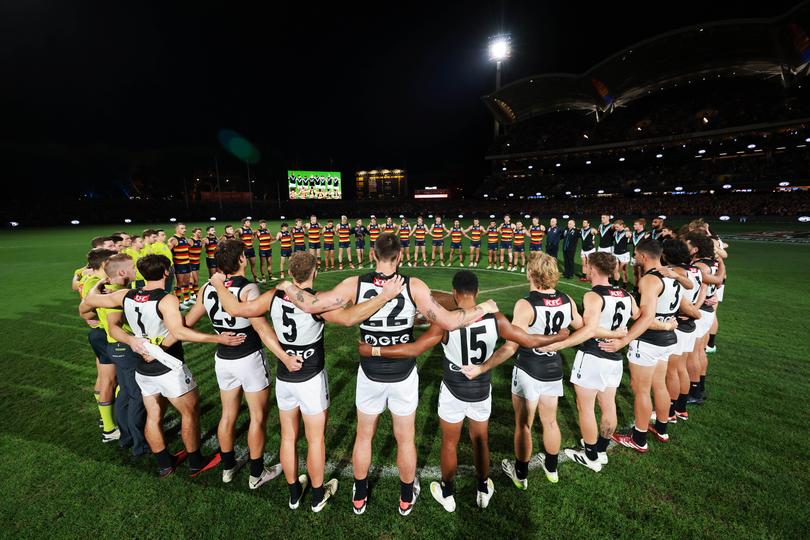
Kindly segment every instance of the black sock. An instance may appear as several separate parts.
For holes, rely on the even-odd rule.
[[[591,444],[585,443],[585,452],[587,457],[590,461],[594,461],[598,459],[598,453],[596,444]]]
[[[293,483],[288,485],[290,496],[291,501],[297,501],[301,497],[302,491],[302,484],[297,480]]]
[[[552,472],[556,472],[558,463],[558,454],[549,454],[547,453],[545,457],[545,467],[547,471]],[[598,442],[597,445],[598,448]]]
[[[355,491],[354,496],[354,500],[361,500],[367,497],[367,478],[360,479],[354,478],[354,485]]]
[[[705,391],[705,382],[706,376],[701,374],[699,384],[699,389],[701,392]]]
[[[644,447],[647,443],[647,431],[642,431],[638,430],[636,426],[633,426],[631,433],[633,441],[638,445]]]
[[[164,449],[160,451],[155,454],[160,469],[168,469],[174,465],[174,461],[173,457],[165,447]]]
[[[714,347],[715,345],[716,334],[710,334],[709,337],[707,345],[710,347]]]
[[[687,411],[687,401],[689,394],[679,394],[679,395],[675,403],[675,410],[682,413]]]
[[[600,435],[598,439],[596,444],[597,452],[601,453],[606,452],[607,449],[610,442],[610,439],[604,437]]]
[[[528,474],[528,461],[524,461],[516,460],[515,463],[515,468],[518,479],[522,480],[527,478]]]
[[[442,496],[446,498],[454,494],[454,484],[452,480],[446,481],[442,480],[441,483],[442,492]]]
[[[400,480],[400,496],[402,501],[408,503],[413,502],[413,492],[414,482],[406,483]]]
[[[325,489],[323,485],[312,488],[312,501],[311,506],[315,507],[323,500],[324,496]]]
[[[666,434],[667,429],[668,425],[666,422],[661,422],[660,420],[656,419],[655,424],[655,429],[658,433],[658,434],[662,435]]]
[[[690,388],[689,395],[693,397],[698,397],[700,388],[700,383],[698,382],[690,382]]]
[[[229,451],[227,452],[220,450],[222,468],[228,470],[233,469],[236,465],[235,455],[235,451]]]
[[[250,468],[250,475],[254,477],[261,477],[264,467],[264,462],[263,457],[254,459],[251,457],[249,466]]]
[[[488,483],[486,478],[482,479],[481,478],[477,478],[477,490],[480,492],[484,493],[488,493]]]
[[[193,469],[200,469],[204,466],[202,462],[203,460],[201,453],[199,449],[189,453],[187,458],[189,463],[189,467]]]
[[[675,400],[671,400],[671,402],[669,412],[669,417],[671,417],[675,415],[675,406],[676,402]]]

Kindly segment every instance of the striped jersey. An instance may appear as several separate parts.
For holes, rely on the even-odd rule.
[[[526,229],[516,229],[514,233],[514,244],[517,246],[521,246],[525,244]]]
[[[416,241],[424,241],[427,233],[427,227],[423,224],[417,224],[414,228],[414,237]]]
[[[469,230],[469,234],[471,242],[480,242],[484,232],[483,227],[479,226],[471,226]]]
[[[252,229],[243,227],[239,229],[238,235],[244,244],[245,249],[253,249],[253,237],[254,233]]]
[[[497,227],[491,227],[487,229],[487,236],[489,244],[497,244],[499,237],[499,231]]]
[[[381,230],[378,224],[370,224],[367,228],[370,237],[370,241],[374,243],[381,233]]]
[[[207,236],[206,251],[206,257],[212,260],[215,256],[217,248],[217,243],[218,241],[216,236]]]
[[[171,250],[172,255],[172,259],[176,265],[189,264],[189,245],[185,236],[172,235],[177,243]]]
[[[542,226],[537,226],[531,226],[530,231],[529,229],[530,239],[531,245],[537,246],[542,244],[543,239],[546,231],[542,230]]]
[[[289,231],[281,231],[279,234],[279,238],[280,246],[282,250],[291,250],[293,238]]]
[[[315,224],[309,224],[307,228],[307,235],[309,243],[318,243],[320,240],[321,230],[321,226],[317,223]]]
[[[338,240],[342,243],[350,243],[350,238],[351,228],[348,223],[340,223],[337,227]]]
[[[500,232],[501,240],[506,241],[512,241],[514,234],[514,225],[510,224],[503,223],[500,228]]]
[[[399,237],[401,241],[407,241],[409,238],[410,233],[411,229],[410,225],[406,223],[401,225],[399,231]]]
[[[456,227],[452,227],[450,231],[451,242],[456,244],[461,243],[462,239],[462,231],[461,229]]]
[[[306,233],[303,227],[294,227],[292,231],[293,240],[296,246],[304,246],[306,241]]]
[[[267,251],[271,249],[272,239],[272,235],[268,229],[260,229],[256,232],[259,242],[259,250],[263,251]]]
[[[334,227],[324,227],[323,232],[323,241],[325,245],[333,245],[334,243],[335,232]]]
[[[192,238],[189,243],[188,249],[188,253],[189,259],[190,264],[200,264],[200,260],[202,251],[202,242],[200,239],[196,239]]]

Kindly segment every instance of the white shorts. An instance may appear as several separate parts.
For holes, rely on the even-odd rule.
[[[705,336],[709,332],[714,321],[716,315],[714,311],[708,312],[701,310],[701,318],[696,320],[696,338],[699,339]]]
[[[443,420],[449,423],[455,423],[462,422],[465,417],[475,421],[483,422],[488,420],[490,416],[492,403],[491,394],[484,400],[476,402],[469,402],[461,400],[452,394],[442,381],[440,388],[440,392],[438,406],[438,416]]]
[[[675,331],[678,341],[677,348],[678,352],[672,354],[686,354],[692,351],[694,348],[697,337],[697,329],[688,333],[676,329]]]
[[[143,396],[161,395],[167,398],[177,398],[195,389],[197,385],[189,368],[184,364],[181,370],[172,370],[162,375],[156,376],[148,376],[135,372],[136,381],[141,390]]]
[[[392,383],[377,382],[370,379],[366,376],[361,365],[358,369],[356,389],[356,407],[360,412],[371,415],[381,414],[388,408],[392,414],[399,416],[406,416],[412,414],[417,409],[419,396],[418,387],[419,379],[417,369],[413,369],[411,373],[405,380]]]
[[[276,398],[279,410],[292,410],[299,407],[303,415],[313,415],[318,414],[327,409],[330,404],[327,373],[325,369],[312,378],[301,382],[292,382],[276,379]]]
[[[618,262],[624,264],[628,264],[630,261],[630,256],[629,252],[625,252],[627,253],[619,254],[615,254],[616,259],[617,258]]]
[[[648,367],[655,366],[659,362],[664,362],[668,361],[669,356],[673,354],[678,354],[678,347],[677,343],[669,346],[659,346],[637,340],[633,340],[629,345],[627,355],[628,362],[638,365]]]
[[[623,371],[623,363],[619,360],[610,360],[586,353],[578,350],[573,364],[571,373],[570,382],[580,387],[604,391],[608,388],[617,388],[620,384]]]
[[[583,250],[580,251],[581,258],[586,258],[592,254],[596,252],[595,248],[587,251]]]
[[[610,246],[606,247],[601,247],[597,248],[597,252],[601,252],[614,254],[613,253],[613,246]]]
[[[512,393],[529,401],[537,401],[542,396],[550,396],[561,397],[564,395],[562,379],[555,381],[541,381],[534,378],[523,370],[517,367],[513,367],[512,380]]]
[[[215,355],[215,371],[219,388],[224,391],[235,389],[241,387],[244,392],[256,392],[266,389],[270,384],[266,367],[266,357],[263,349],[238,359],[228,360]]]
[[[717,290],[716,294],[718,301],[718,303],[723,301],[724,294],[724,290],[725,286],[721,285]]]

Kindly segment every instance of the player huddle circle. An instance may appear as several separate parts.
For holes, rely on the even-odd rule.
[[[456,448],[466,419],[477,474],[476,505],[487,508],[496,490],[489,471],[488,425],[492,399],[491,370],[513,357],[511,393],[515,415],[515,459],[504,459],[500,468],[518,489],[527,490],[534,419],[541,418],[543,451],[537,455],[547,481],[558,483],[561,443],[556,407],[564,392],[563,348],[578,347],[569,378],[576,394],[581,447],[564,449],[565,457],[597,473],[607,465],[610,440],[641,453],[649,451],[648,433],[661,443],[670,442],[669,425],[689,420],[687,405],[706,401],[705,377],[717,327],[716,313],[725,282],[726,245],[699,219],[674,232],[658,219],[652,232],[644,231],[645,220],[636,219],[632,230],[604,215],[599,229],[592,232],[587,222],[558,230],[555,219],[542,229],[547,244],[520,259],[514,242],[522,227],[506,218],[497,228],[498,254],[526,274],[528,294],[516,302],[510,322],[492,300],[479,302],[476,272],[463,269],[454,274],[452,294],[431,290],[420,278],[399,274],[402,265],[412,263],[408,247],[416,227],[423,226],[435,246],[449,236],[462,266],[461,237],[470,239],[470,266],[476,266],[487,230],[444,226],[437,220],[429,232],[420,217],[412,228],[405,218],[399,226],[358,223],[342,237],[331,220],[323,227],[313,218],[306,230],[299,219],[292,230],[284,223],[276,235],[270,234],[263,220],[254,232],[250,220],[220,237],[195,229],[189,243],[182,223],[168,241],[150,228],[141,237],[94,238],[86,266],[75,271],[73,288],[81,294],[80,314],[90,328],[88,337],[97,362],[96,397],[100,411],[103,443],[115,442],[135,455],[154,454],[161,479],[172,474],[186,460],[192,478],[218,467],[225,483],[233,481],[242,466],[249,463],[248,487],[256,489],[283,473],[289,490],[289,507],[296,510],[308,491],[312,510],[319,513],[338,492],[338,478],[325,478],[327,413],[330,403],[324,327],[327,323],[360,328],[359,363],[356,384],[357,429],[352,458],[352,511],[362,515],[369,505],[368,474],[372,461],[372,444],[379,416],[389,409],[397,444],[400,481],[399,514],[410,515],[421,492],[416,466],[415,415],[420,397],[416,357],[441,344],[443,353],[438,412],[442,432],[441,481],[430,483],[430,494],[447,512],[455,511]],[[184,361],[182,342],[216,343],[214,365],[223,411],[217,432],[218,452],[205,457],[200,450],[199,395],[194,376]],[[348,277],[329,291],[315,292],[318,269],[334,269],[334,238],[346,252],[352,268],[350,236],[355,235],[356,264],[362,266],[365,237],[375,230],[369,256],[374,271]],[[561,243],[566,258],[578,242],[582,240],[583,280],[592,283],[580,306],[557,287],[560,273],[556,250]],[[275,393],[281,431],[280,464],[267,468],[263,462],[271,383],[265,347],[276,357]],[[635,400],[633,425],[628,433],[618,433],[615,394],[624,373],[624,348]],[[163,416],[170,403],[181,415],[183,450],[169,452],[163,431]],[[247,455],[235,455],[235,423],[244,398],[250,414]],[[256,281],[271,279],[272,243],[280,243],[282,280],[265,293],[245,275],[250,268]],[[206,257],[210,280],[199,286],[187,251],[194,244]],[[306,474],[299,474],[297,446],[302,421],[307,445]],[[631,247],[635,279],[631,292],[621,246]],[[213,334],[193,329],[204,316],[212,322]],[[254,241],[258,241],[262,273],[256,276]],[[294,233],[302,231],[308,244],[297,250]],[[415,339],[414,327],[422,322],[430,326]]]

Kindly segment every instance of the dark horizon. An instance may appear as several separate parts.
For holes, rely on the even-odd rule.
[[[571,4],[551,6],[528,3],[430,4],[394,6],[384,13],[345,6],[260,8],[231,4],[223,9],[77,4],[31,2],[4,5],[0,19],[4,44],[0,52],[0,63],[9,77],[0,94],[7,109],[0,147],[13,194],[28,194],[43,187],[56,194],[74,193],[78,187],[114,195],[135,177],[154,175],[161,181],[178,182],[212,166],[215,153],[225,174],[243,174],[245,167],[222,150],[215,136],[223,128],[239,131],[259,148],[263,160],[252,169],[266,192],[286,169],[340,169],[349,185],[355,170],[382,167],[408,169],[413,187],[426,183],[473,187],[488,173],[484,155],[492,136],[492,118],[479,98],[494,89],[494,67],[486,58],[487,37],[502,30],[512,33],[513,57],[504,65],[503,84],[534,74],[553,72],[581,72],[626,46],[680,27],[716,20],[778,16],[798,3],[794,1],[756,5],[689,2],[660,6],[631,2],[607,11]]]

